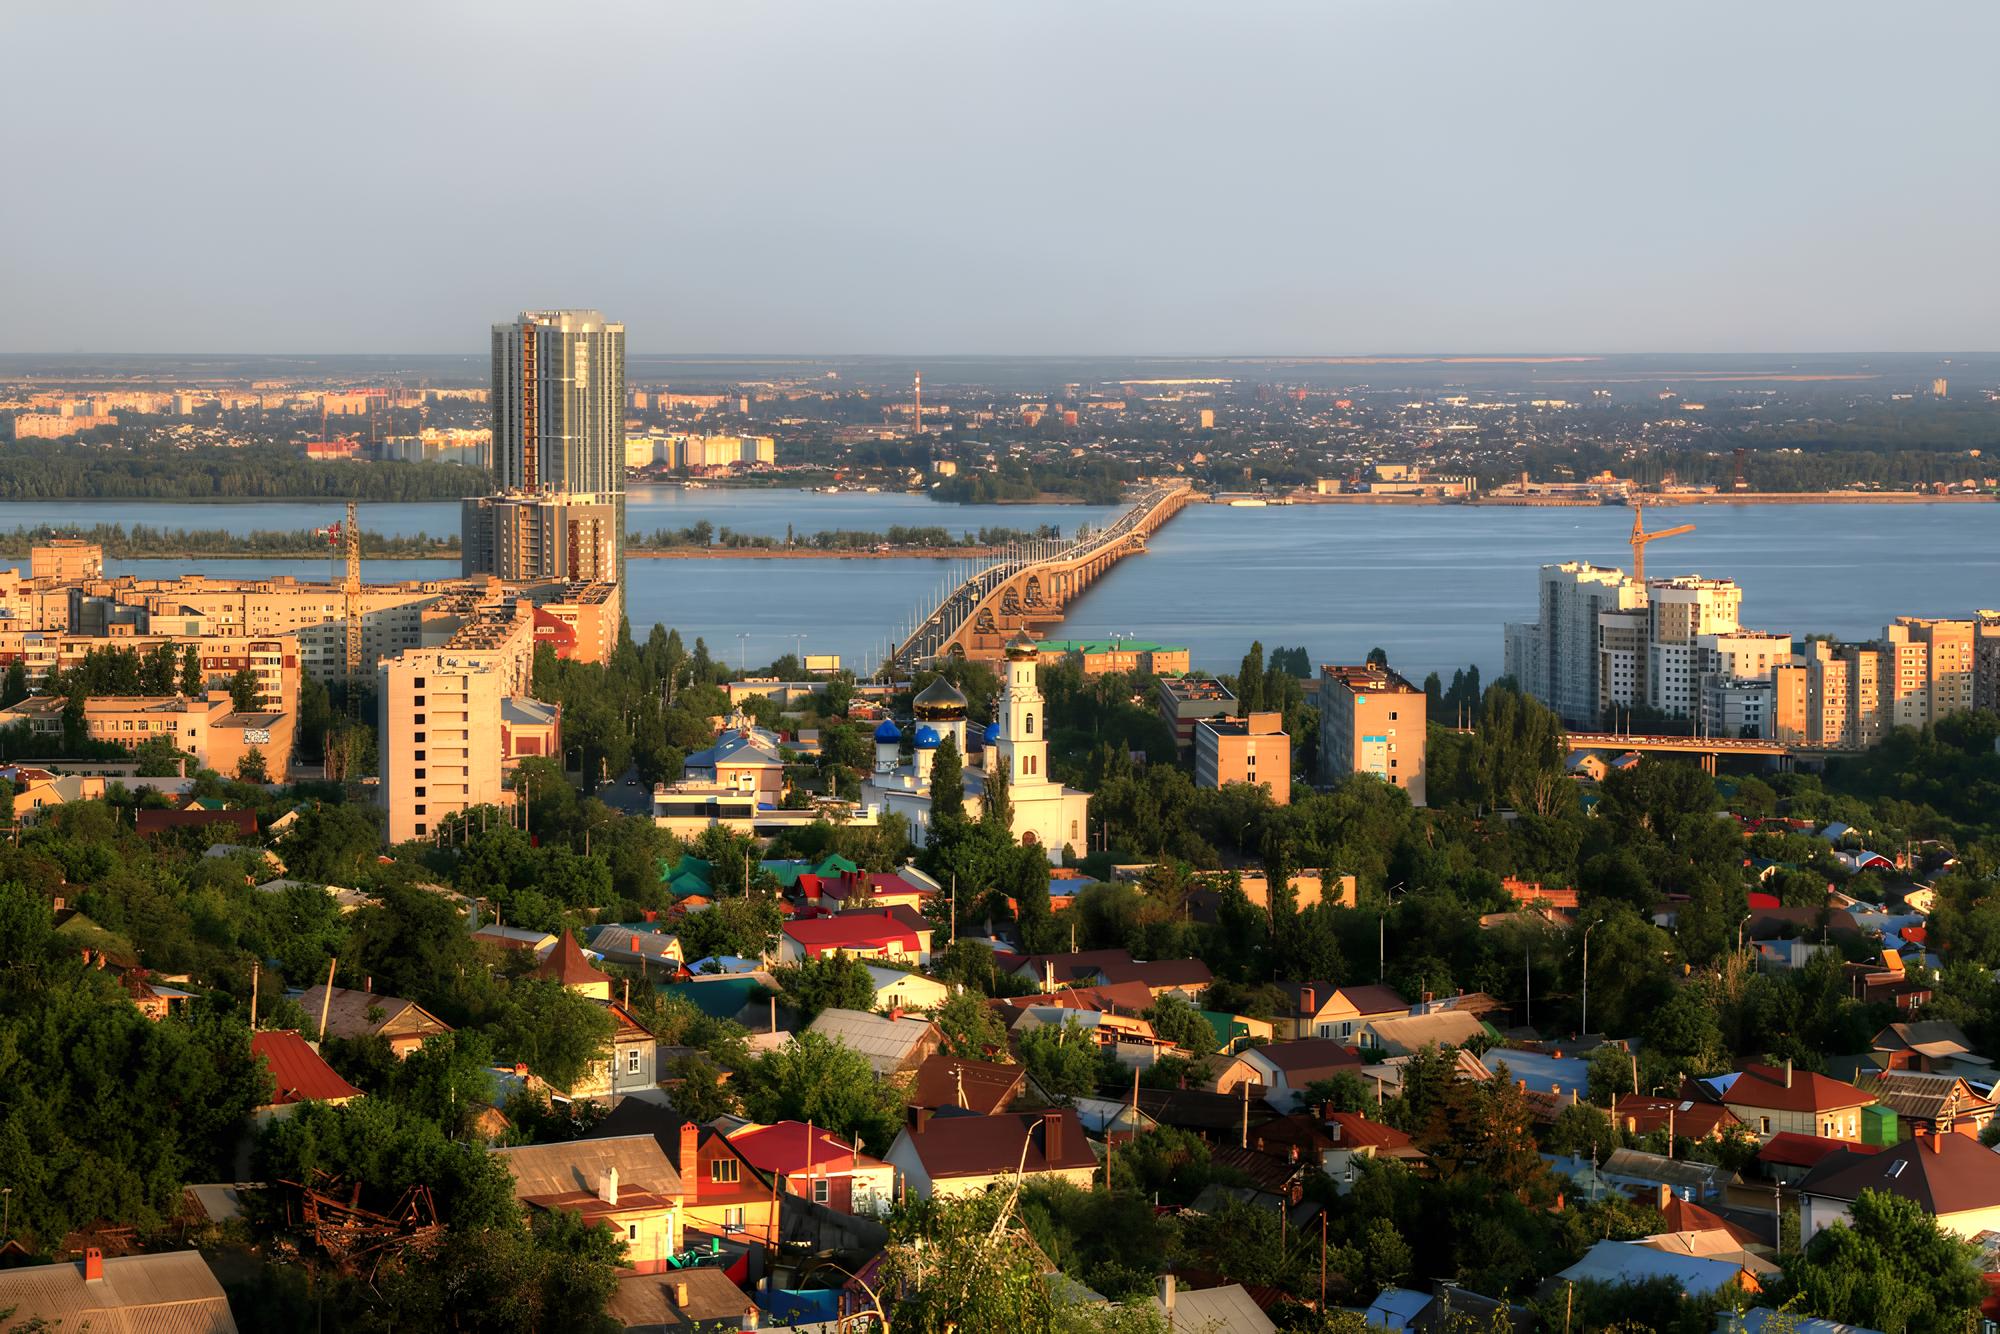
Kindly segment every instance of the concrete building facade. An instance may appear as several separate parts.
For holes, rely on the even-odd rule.
[[[1406,790],[1413,806],[1425,805],[1427,695],[1387,667],[1326,665],[1321,668],[1320,776],[1323,782],[1336,782],[1352,773],[1370,773]]]
[[[1282,715],[1275,712],[1254,712],[1243,718],[1211,718],[1200,720],[1195,729],[1195,774],[1197,786],[1215,790],[1232,783],[1267,786],[1274,804],[1289,805],[1292,763],[1290,737],[1284,730]]]

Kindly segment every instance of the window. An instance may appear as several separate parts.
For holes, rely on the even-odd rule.
[[[627,1236],[628,1242],[636,1244],[639,1239],[639,1234],[640,1228],[637,1222],[627,1224]]]
[[[723,1212],[723,1221],[725,1232],[739,1232],[743,1230],[744,1224],[744,1210],[742,1206],[725,1208]]]
[[[642,1062],[642,1055],[640,1049],[634,1048],[627,1051],[626,1070],[628,1074],[636,1074],[640,1073]]]
[[[812,1199],[815,1204],[826,1205],[830,1203],[831,1194],[830,1187],[830,1181],[825,1178],[819,1178],[812,1181]]]
[[[427,788],[423,786],[419,786],[414,789],[414,795],[419,798],[427,796]]]
[[[1025,714],[1024,726],[1025,734],[1032,736],[1035,730],[1034,717],[1032,713]]]
[[[738,1182],[738,1162],[733,1159],[716,1159],[709,1164],[712,1183],[731,1184]]]
[[[426,807],[422,804],[416,804],[413,809],[413,814],[422,815],[426,813]]]
[[[419,836],[426,834],[427,828],[423,822],[419,822],[414,825],[414,833]]]
[[[1759,1117],[1759,1133],[1767,1135],[1771,1133],[1771,1121],[1769,1117]]]

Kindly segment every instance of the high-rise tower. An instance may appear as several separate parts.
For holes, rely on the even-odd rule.
[[[515,321],[492,327],[493,475],[497,492],[560,499],[570,505],[611,508],[615,565],[622,565],[624,534],[624,407],[626,387],[624,327],[591,310],[527,311]],[[551,549],[571,545],[566,533],[556,533],[542,542]],[[491,558],[468,551],[468,566]],[[506,569],[493,572],[519,578]]]

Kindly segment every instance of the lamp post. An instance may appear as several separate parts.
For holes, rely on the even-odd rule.
[[[1588,1032],[1588,978],[1590,934],[1594,931],[1596,926],[1602,924],[1602,919],[1587,927],[1584,938],[1583,947],[1582,1010],[1581,1036],[1586,1036]]]
[[[1755,915],[1754,911],[1744,915],[1737,925],[1737,950],[1740,954],[1743,949],[1743,927]]]

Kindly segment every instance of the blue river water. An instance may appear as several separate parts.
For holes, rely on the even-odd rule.
[[[1148,552],[1120,563],[1076,603],[1057,633],[1070,637],[1130,636],[1189,646],[1199,667],[1232,670],[1253,638],[1271,647],[1304,645],[1314,661],[1357,661],[1380,645],[1399,669],[1414,677],[1476,663],[1488,678],[1500,671],[1504,622],[1534,618],[1540,564],[1575,559],[1628,567],[1631,512],[1623,508],[1281,506],[1250,508],[1190,506],[1153,538]],[[1735,577],[1744,587],[1743,622],[1752,628],[1853,637],[1876,635],[1895,614],[1963,616],[2000,603],[2000,506],[1937,505],[1694,506],[1651,511],[1653,527],[1692,522],[1698,531],[1651,546],[1648,573]],[[955,571],[949,560],[631,560],[627,613],[640,634],[656,620],[705,639],[715,656],[757,664],[799,647],[862,667]],[[749,533],[937,524],[955,530],[1105,523],[1113,511],[1081,506],[944,507],[919,496],[648,488],[627,498],[630,528],[680,527],[701,519]],[[62,502],[0,506],[0,528],[37,523],[137,522],[181,527],[293,528],[330,522],[332,507]],[[326,561],[109,561],[114,573],[325,577]],[[371,530],[405,534],[454,532],[455,505],[367,505],[362,520]],[[363,571],[371,580],[455,575],[455,561],[373,561]]]

